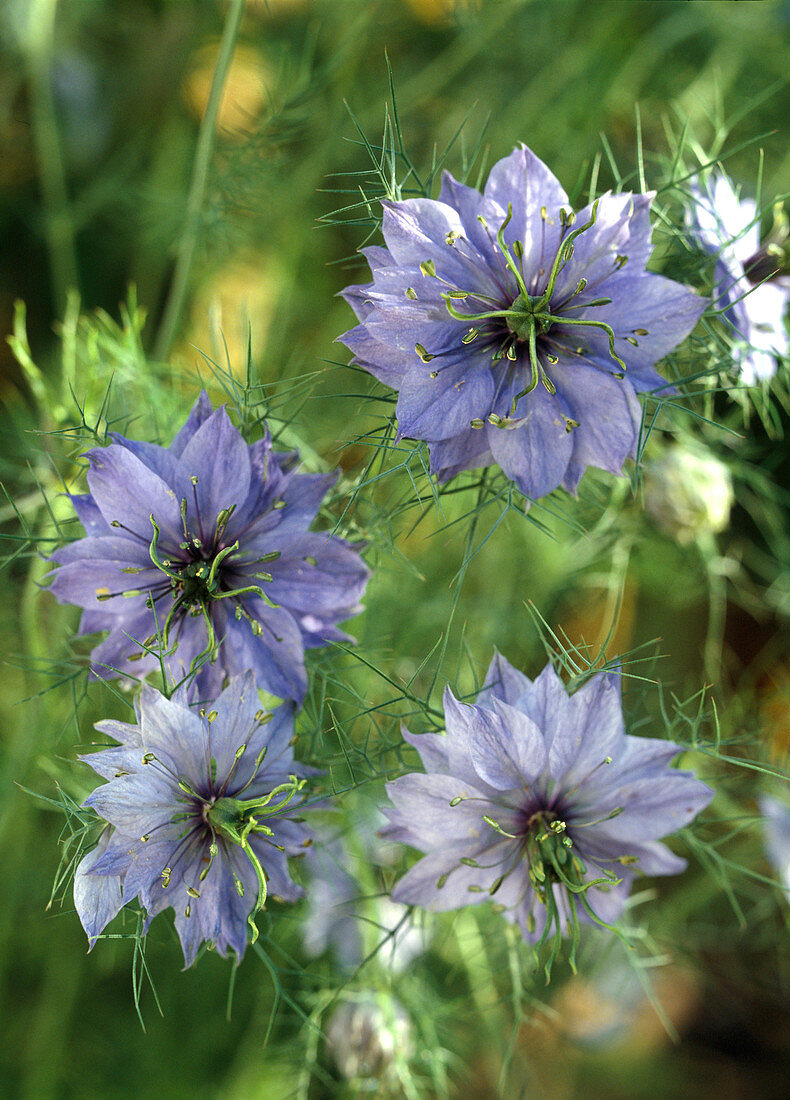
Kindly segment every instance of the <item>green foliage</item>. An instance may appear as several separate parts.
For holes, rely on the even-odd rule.
[[[788,370],[748,391],[728,374],[730,337],[713,312],[666,365],[679,393],[646,402],[639,456],[628,481],[589,471],[576,501],[558,492],[525,513],[523,499],[497,470],[464,474],[440,489],[429,476],[426,448],[396,438],[393,395],[332,348],[350,313],[333,295],[363,270],[357,248],[378,240],[381,197],[434,196],[442,168],[477,186],[490,163],[523,139],[550,164],[579,206],[605,189],[656,189],[656,269],[706,291],[712,262],[689,247],[681,222],[689,181],[705,164],[719,163],[755,197],[766,230],[774,200],[788,194],[790,152],[775,125],[790,109],[782,4],[656,3],[588,5],[581,0],[519,0],[456,6],[441,23],[428,22],[429,3],[183,4],[51,5],[49,31],[34,37],[21,4],[8,4],[0,119],[10,154],[0,166],[0,220],[17,249],[0,267],[9,349],[2,362],[0,552],[5,582],[0,824],[3,859],[0,970],[6,1009],[0,1061],[9,1096],[177,1096],[188,1086],[196,1096],[347,1097],[367,1094],[367,1084],[342,1081],[324,1041],[334,1007],[369,990],[396,997],[413,1023],[416,1055],[397,1061],[392,1095],[460,1097],[472,1079],[480,1095],[706,1094],[692,1084],[711,1055],[683,1039],[695,1014],[734,1018],[755,1044],[751,1083],[768,1094],[790,974],[787,902],[765,857],[756,793],[787,792],[787,624],[790,601],[787,474]],[[472,699],[495,646],[532,676],[549,657],[574,688],[598,670],[623,665],[629,730],[682,743],[684,764],[718,789],[710,811],[672,842],[691,862],[687,874],[634,894],[621,930],[629,946],[597,929],[583,935],[573,977],[566,953],[554,959],[550,988],[517,933],[486,907],[426,918],[432,946],[398,974],[386,962],[392,932],[367,915],[365,964],[345,973],[328,954],[311,961],[301,941],[305,906],[268,905],[256,918],[261,936],[240,970],[207,953],[185,974],[167,916],[143,938],[141,913],[124,913],[89,955],[70,899],[69,876],[96,834],[96,817],[79,807],[91,780],[74,755],[93,743],[95,720],[129,716],[130,696],[115,683],[88,681],[89,640],[74,637],[78,615],[46,594],[46,555],[81,532],[64,492],[84,492],[84,450],[105,444],[111,431],[167,443],[203,384],[251,441],[269,424],[277,449],[299,449],[306,470],[342,469],[319,525],[349,539],[364,539],[374,575],[350,645],[310,653],[311,693],[297,724],[301,757],[324,768],[323,789],[339,797],[339,828],[353,846],[358,820],[370,823],[385,781],[416,765],[399,729],[441,730],[443,684]],[[671,439],[705,445],[729,467],[737,496],[730,527],[719,535],[678,546],[642,510],[643,466]],[[266,92],[237,135],[214,127],[220,92],[201,123],[188,113],[185,87],[200,46],[224,33],[257,53]],[[643,989],[662,1024],[642,1048],[621,1021],[608,1039],[585,1040],[577,996],[605,999],[615,977],[639,1009]],[[387,892],[404,864],[368,859],[357,839],[354,868],[368,904]],[[222,276],[235,265],[248,285],[215,317]],[[231,64],[223,72],[234,96],[246,89]],[[670,987],[689,988],[680,1008]]]

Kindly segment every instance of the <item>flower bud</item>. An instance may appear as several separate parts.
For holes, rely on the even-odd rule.
[[[646,465],[644,477],[644,499],[646,512],[663,531],[682,545],[688,545],[701,536],[717,533],[727,527],[734,496],[731,475],[726,466],[702,448],[691,448],[674,444],[662,457]]]
[[[347,1079],[362,1078],[383,1078],[390,1072],[396,1060],[408,1058],[413,1050],[412,1027],[410,1019],[401,1005],[387,994],[366,993],[354,1002],[343,1002],[334,1012],[327,1026],[327,1040],[339,1072]]]

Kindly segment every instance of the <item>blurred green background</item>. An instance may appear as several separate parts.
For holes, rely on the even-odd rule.
[[[18,340],[0,345],[0,476],[9,497],[0,504],[5,546],[0,764],[0,1074],[2,1095],[33,1097],[314,1097],[348,1095],[291,1000],[308,1015],[335,981],[326,959],[310,963],[300,949],[301,906],[269,915],[265,935],[284,993],[269,1037],[273,974],[250,954],[236,978],[231,1022],[224,1019],[231,966],[211,955],[186,974],[164,917],[157,921],[147,953],[164,1015],[144,989],[142,1031],[131,994],[132,941],[103,940],[90,956],[68,896],[44,911],[58,864],[57,839],[63,819],[19,787],[55,797],[57,779],[78,799],[90,780],[64,763],[91,740],[92,722],[120,706],[104,687],[83,693],[86,646],[68,640],[78,617],[39,589],[47,570],[22,533],[52,536],[52,514],[73,538],[59,478],[75,484],[87,438],[64,430],[79,421],[67,382],[93,422],[111,379],[110,426],[167,442],[204,381],[220,400],[206,356],[241,381],[247,356],[267,391],[282,447],[298,442],[309,461],[360,476],[370,452],[357,440],[392,411],[371,381],[346,370],[347,352],[332,341],[354,322],[337,291],[367,277],[356,251],[368,238],[365,209],[332,216],[370,186],[369,162],[344,100],[372,143],[380,140],[389,92],[385,50],[393,68],[400,119],[412,159],[427,170],[464,124],[445,165],[458,176],[478,148],[471,178],[523,141],[548,163],[572,195],[582,193],[599,156],[599,186],[636,186],[638,116],[649,179],[660,176],[684,127],[752,195],[760,175],[764,198],[790,191],[790,3],[655,0],[247,0],[206,165],[205,186],[195,209],[188,204],[201,124],[230,3],[195,0],[4,0],[0,19],[0,325]],[[513,512],[469,563],[452,620],[453,576],[463,558],[469,524],[448,527],[433,505],[386,520],[412,489],[403,473],[361,499],[349,522],[374,531],[369,558],[376,568],[363,615],[352,626],[363,654],[419,694],[452,678],[471,691],[496,647],[532,676],[546,658],[527,600],[575,643],[601,644],[613,626],[609,655],[661,640],[640,652],[666,656],[648,667],[684,699],[714,679],[726,735],[737,748],[780,768],[787,764],[790,673],[786,642],[790,591],[784,506],[787,405],[769,394],[771,417],[728,404],[726,416],[739,436],[685,422],[732,468],[739,497],[730,528],[717,543],[678,545],[644,519],[627,483],[588,474],[573,522],[541,513],[554,538]],[[656,979],[661,1001],[681,1040],[674,1045],[646,1001],[613,985],[564,975],[554,991],[541,987],[521,1020],[501,991],[516,948],[486,964],[487,945],[457,947],[480,933],[459,916],[456,946],[444,942],[395,989],[417,1019],[422,1054],[416,1076],[419,1095],[537,1097],[780,1096],[786,1091],[789,989],[786,906],[757,882],[736,885],[745,927],[709,878],[671,884],[659,937],[675,959]],[[382,706],[376,727],[385,744],[397,741],[386,682],[347,661],[348,672],[367,706]],[[308,744],[343,759],[324,704],[314,699],[302,721]],[[338,707],[353,742],[372,721],[338,689]],[[740,857],[768,875],[758,830],[751,829]],[[447,660],[420,667],[440,638]],[[499,513],[481,514],[476,540],[488,533]],[[28,348],[14,308],[26,302]],[[510,1038],[508,1074],[495,1036]],[[331,667],[331,656],[312,658],[319,678]],[[449,520],[472,507],[448,501]],[[753,814],[752,791],[737,794]]]

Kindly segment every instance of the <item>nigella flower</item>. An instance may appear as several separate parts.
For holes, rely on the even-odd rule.
[[[541,943],[554,931],[555,951],[564,932],[570,934],[575,951],[581,920],[610,926],[623,910],[636,869],[650,876],[680,872],[686,864],[657,840],[687,824],[710,801],[713,791],[687,773],[670,769],[669,762],[681,749],[671,742],[627,735],[624,731],[619,676],[599,673],[571,697],[550,665],[532,682],[496,655],[476,705],[461,704],[447,688],[445,695],[446,734],[403,735],[419,751],[427,774],[407,774],[386,786],[394,807],[386,811],[391,823],[383,834],[424,851],[424,857],[395,885],[393,900],[440,911],[491,899],[531,943]]]
[[[685,287],[644,269],[650,255],[650,194],[605,194],[575,215],[556,177],[524,146],[493,166],[483,195],[445,173],[439,201],[420,198],[384,203],[383,234],[386,246],[363,249],[373,271],[373,284],[348,288],[344,295],[362,323],[339,338],[354,352],[355,362],[398,391],[399,435],[429,442],[432,469],[442,482],[462,470],[498,464],[528,498],[539,498],[560,485],[574,493],[588,465],[619,473],[626,458],[635,456],[641,416],[637,393],[668,385],[652,367],[691,331],[707,303]]]
[[[291,902],[303,893],[289,876],[286,856],[303,853],[310,839],[303,825],[289,818],[299,800],[293,798],[312,770],[296,762],[293,755],[293,705],[286,704],[267,714],[261,709],[252,672],[234,679],[214,703],[198,712],[182,699],[168,699],[146,685],[137,704],[137,724],[103,721],[95,727],[120,742],[119,746],[82,757],[107,783],[97,788],[84,802],[109,824],[96,848],[83,858],[74,877],[75,906],[91,944],[123,906],[137,897],[147,913],[145,929],[159,912],[172,906],[187,966],[191,965],[204,940],[225,956],[230,948],[241,959],[251,930],[253,942],[257,934],[253,918],[270,894]]]
[[[335,475],[304,475],[293,472],[298,455],[274,453],[269,436],[248,446],[221,407],[215,411],[204,392],[168,449],[115,436],[112,446],[89,451],[88,494],[71,498],[87,536],[57,551],[51,558],[60,564],[50,588],[58,600],[85,608],[79,632],[111,631],[91,655],[98,676],[147,671],[157,662],[140,644],[154,645],[158,628],[184,670],[203,662],[195,682],[200,698],[211,698],[221,690],[225,677],[253,669],[258,685],[279,697],[301,702],[307,689],[303,649],[349,638],[334,624],[357,613],[368,575],[356,547],[342,539],[308,530]]]
[[[714,305],[725,311],[722,316],[732,329],[734,361],[744,382],[751,384],[758,380],[771,377],[776,372],[776,357],[787,355],[789,344],[783,318],[790,298],[790,286],[785,278],[776,278],[781,263],[768,247],[761,249],[759,220],[754,201],[746,199],[740,200],[730,181],[724,175],[713,173],[699,184],[691,187],[693,205],[687,210],[687,225],[692,238],[704,251],[716,257],[713,279]]]

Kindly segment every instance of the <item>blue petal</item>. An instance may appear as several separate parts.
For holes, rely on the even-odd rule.
[[[194,784],[204,785],[208,778],[208,723],[187,707],[166,697],[148,685],[143,685],[140,697],[140,725],[143,749],[147,752],[155,752],[158,758],[173,764],[177,778],[184,777]]]
[[[128,450],[115,444],[103,449],[95,449],[87,454],[91,464],[87,479],[94,500],[108,524],[121,523],[147,545],[151,542],[154,532],[149,516],[153,514],[165,541],[177,544],[180,538],[181,524],[180,508],[174,490]]]
[[[463,289],[481,289],[468,287],[469,274],[467,266],[447,242],[447,235],[453,233],[463,233],[463,226],[457,212],[451,207],[431,199],[416,198],[397,202],[383,201],[383,218],[382,231],[387,247],[399,265],[419,265],[428,260],[433,260],[438,270],[442,276]]]
[[[561,484],[572,456],[573,442],[564,416],[569,412],[559,395],[551,396],[539,385],[528,397],[526,413],[518,426],[510,429],[488,426],[485,430],[491,454],[506,474],[528,498],[537,499],[546,495]]]
[[[602,371],[562,359],[555,371],[554,379],[570,406],[572,418],[579,424],[570,433],[573,450],[562,485],[569,491],[574,493],[587,466],[594,466],[616,474],[620,473],[626,458],[636,458],[636,448],[642,417],[642,408],[628,379],[618,380]]]
[[[73,505],[78,518],[88,536],[98,536],[114,534],[114,529],[110,528],[107,522],[90,494],[77,494],[68,496]]]
[[[532,688],[532,682],[522,673],[513,667],[498,651],[495,655],[487,672],[483,687],[479,693],[476,701],[478,705],[490,707],[492,699],[497,698],[512,706],[518,705],[519,701]],[[535,716],[526,711],[535,722]]]
[[[428,852],[436,846],[461,846],[467,855],[492,842],[492,829],[482,821],[483,814],[494,810],[486,795],[484,786],[475,786],[450,775],[411,773],[388,783],[385,790],[395,808],[384,810],[391,823],[410,832],[412,845]],[[451,807],[456,798],[464,800]]]
[[[621,698],[621,680],[619,676],[600,674],[593,677],[569,699],[561,728],[557,728],[549,749],[549,765],[551,774],[565,793],[586,782],[592,773],[613,765],[604,763],[609,756],[615,758],[618,752],[625,751],[625,738]]]
[[[245,598],[244,605],[261,625],[262,633],[255,637],[248,622],[236,620],[225,611],[224,628],[218,625],[218,635],[224,639],[222,652],[225,669],[228,675],[238,675],[251,668],[260,687],[283,699],[292,699],[299,704],[303,700],[307,686],[302,638],[299,628],[292,615],[283,608],[269,608],[262,600]]]
[[[424,768],[427,773],[449,774],[448,742],[446,736],[428,733],[413,735],[403,725],[401,731],[403,738],[416,749],[419,754]]]
[[[203,423],[183,450],[179,460],[180,490],[186,498],[193,525],[196,519],[209,541],[213,536],[219,511],[235,505],[241,507],[249,494],[251,469],[248,447],[222,407],[218,409]],[[194,515],[194,499],[189,482],[196,477],[198,483],[194,486],[199,516]]]
[[[504,841],[485,851],[485,862],[495,866],[475,868],[459,862],[462,853],[450,849],[432,853],[425,856],[398,881],[391,893],[392,901],[403,904],[419,905],[433,912],[446,911],[492,900],[489,890],[500,873],[508,864],[512,842]],[[443,885],[438,884],[444,879]]]
[[[202,390],[191,410],[186,422],[176,435],[169,449],[176,458],[180,457],[186,447],[201,426],[214,412],[213,406],[205,390]]]
[[[175,780],[165,776],[152,767],[145,775],[128,775],[99,787],[86,798],[83,804],[93,808],[105,820],[114,825],[119,832],[127,836],[139,838],[169,825],[174,814],[183,808],[178,801],[180,793]]]
[[[493,465],[494,459],[489,449],[486,430],[469,429],[449,439],[432,443],[429,447],[431,471],[442,483],[464,470]]]
[[[106,926],[118,913],[127,899],[123,897],[121,888],[122,876],[92,874],[93,868],[106,849],[110,838],[111,829],[105,829],[96,847],[82,859],[76,870],[74,878],[74,902],[77,913],[89,939],[89,950],[93,948],[96,939]]]
[[[547,758],[543,737],[540,730],[526,715],[494,697],[491,701],[492,710],[476,706],[474,723],[477,736],[472,745],[471,756],[476,770],[489,785],[502,791],[532,787],[546,765]]]
[[[249,760],[251,742],[257,726],[256,714],[260,713],[261,708],[253,674],[250,670],[243,674],[232,678],[227,687],[210,705],[211,711],[216,712],[216,718],[209,724],[207,733],[208,741],[206,750],[210,759],[216,762],[216,784],[221,785],[233,768],[234,777],[238,777],[239,764],[235,764],[235,754],[242,745],[247,745],[247,756]]]
[[[595,224],[575,239],[573,255],[560,271],[552,297],[552,305],[555,309],[573,294],[581,278],[588,281],[588,287],[573,299],[575,304],[605,296],[619,302],[619,289],[634,280],[634,276],[643,272],[652,250],[649,212],[655,193],[606,193],[597,200],[597,215]],[[576,214],[574,229],[586,224],[592,214],[592,203]],[[621,266],[618,257],[627,257],[627,263]],[[597,317],[599,306],[591,311],[591,317]]]
[[[436,378],[430,366],[419,366],[412,369],[402,381],[396,412],[398,418],[400,435],[428,441],[445,440],[469,429],[472,419],[484,419],[491,410],[494,393],[494,381],[486,362],[475,362],[476,357],[467,355],[461,362],[450,365],[444,359]]]
[[[511,246],[516,239],[523,244],[523,269],[528,273],[550,269],[559,243],[561,230],[559,211],[561,207],[571,210],[566,193],[546,165],[526,147],[522,146],[492,167],[484,191],[486,200],[497,205],[505,213],[511,204],[513,216],[505,231],[505,239]],[[495,234],[499,228],[499,224],[491,224],[491,231]],[[545,208],[546,218],[541,214]]]
[[[325,534],[305,533],[279,544],[282,548],[281,557],[267,565],[273,580],[265,585],[266,594],[276,603],[290,611],[311,613],[318,617],[329,614],[339,609],[344,618],[354,612],[367,584],[369,572],[357,552],[340,540]],[[272,544],[278,544],[275,536]]]

